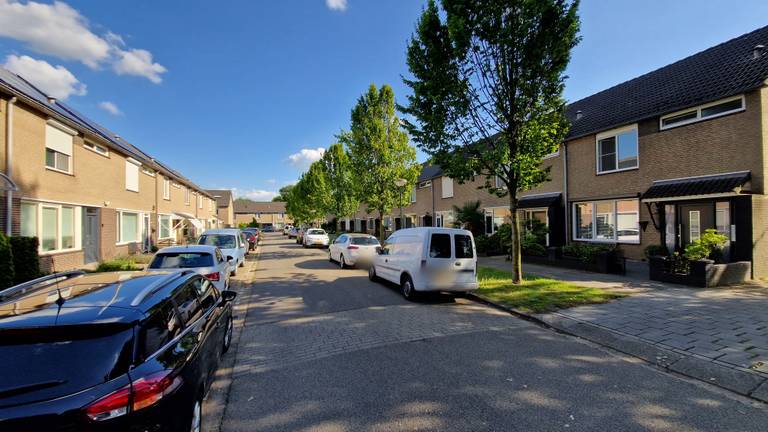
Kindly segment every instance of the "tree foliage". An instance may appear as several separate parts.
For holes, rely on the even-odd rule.
[[[336,218],[345,218],[355,213],[359,206],[359,202],[355,193],[355,178],[353,174],[349,155],[342,144],[336,143],[329,147],[327,151],[323,154],[322,162],[328,187],[330,191],[330,204],[327,209],[327,212]]]
[[[406,122],[406,127],[420,147],[434,159],[448,176],[462,183],[478,175],[486,178],[485,188],[501,197],[508,194],[512,221],[513,280],[521,283],[520,232],[517,211],[517,193],[540,184],[548,179],[548,169],[540,167],[543,157],[556,151],[566,135],[569,125],[562,96],[566,68],[569,62],[572,48],[578,43],[579,19],[577,14],[578,0],[442,0],[439,8],[434,0],[430,0],[420,18],[407,50],[407,62],[413,78],[403,80],[413,91],[402,111],[418,119],[418,124]],[[499,179],[502,187],[496,187],[495,178]]]
[[[313,223],[324,218],[327,214],[327,210],[330,205],[330,191],[326,179],[323,165],[321,161],[317,161],[312,164],[307,172],[303,173],[300,179],[293,188],[290,189],[286,201],[286,211],[297,224],[306,223]]]
[[[367,205],[369,211],[375,211],[380,219],[395,207],[401,204],[407,204],[405,194],[396,185],[397,179],[404,179],[410,185],[415,184],[421,166],[417,163],[415,150],[409,143],[408,133],[401,127],[401,121],[396,114],[394,92],[390,86],[385,85],[378,89],[373,83],[366,93],[361,96],[351,113],[350,131],[342,132],[338,139],[348,148],[354,179],[356,194],[360,202]],[[383,222],[380,226],[379,236],[383,239],[384,233]]]
[[[289,196],[290,192],[294,187],[296,185],[290,184],[279,189],[279,191],[278,195],[273,198],[272,201],[274,202],[278,202],[287,201],[287,197]]]

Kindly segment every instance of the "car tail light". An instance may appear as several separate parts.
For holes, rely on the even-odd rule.
[[[214,272],[216,273],[212,273],[204,275],[204,277],[211,281],[218,282],[220,279],[220,273],[218,272]]]
[[[133,396],[132,409],[136,411],[155,404],[165,396],[171,393],[181,385],[181,378],[177,376],[173,376],[171,370],[165,370],[140,379],[135,382],[133,386]]]
[[[346,248],[349,250],[355,250],[359,249],[359,247],[354,245],[351,245]]]
[[[97,421],[109,420],[127,414],[130,406],[131,392],[130,384],[125,387],[99,399],[89,405],[85,409],[86,415],[91,419]]]

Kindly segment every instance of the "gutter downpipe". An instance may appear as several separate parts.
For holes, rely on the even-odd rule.
[[[13,178],[12,173],[13,129],[13,107],[17,100],[17,97],[11,97],[6,103],[6,175],[11,181]],[[8,236],[12,236],[12,215],[13,191],[9,189],[6,193],[6,224],[5,231]]]
[[[569,233],[570,229],[569,213],[568,188],[568,174],[567,151],[567,147],[566,143],[563,143],[563,162],[564,166],[563,191],[564,196],[565,230],[566,237],[565,242],[566,245],[570,243],[570,238]]]

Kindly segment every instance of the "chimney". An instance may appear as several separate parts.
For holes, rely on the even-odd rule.
[[[753,49],[753,59],[757,59],[761,58],[765,50],[765,46],[761,44],[757,44]]]
[[[581,110],[577,110],[576,113],[576,120],[580,120],[581,119],[583,115]]]
[[[51,96],[47,96],[49,97],[47,99],[49,104],[55,104],[56,102],[56,98]]]

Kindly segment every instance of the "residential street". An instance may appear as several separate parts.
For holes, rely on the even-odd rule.
[[[439,297],[419,303],[407,303],[394,287],[369,282],[365,270],[341,270],[327,259],[326,250],[306,250],[281,235],[273,234],[263,239],[259,260],[246,277],[253,277],[253,283],[242,288],[238,312],[245,321],[239,341],[227,358],[235,357],[232,383],[222,424],[223,431],[385,431],[404,430],[465,431],[633,430],[672,431],[764,431],[768,422],[768,408],[710,386],[683,379],[568,336],[562,335],[468,300]]]

